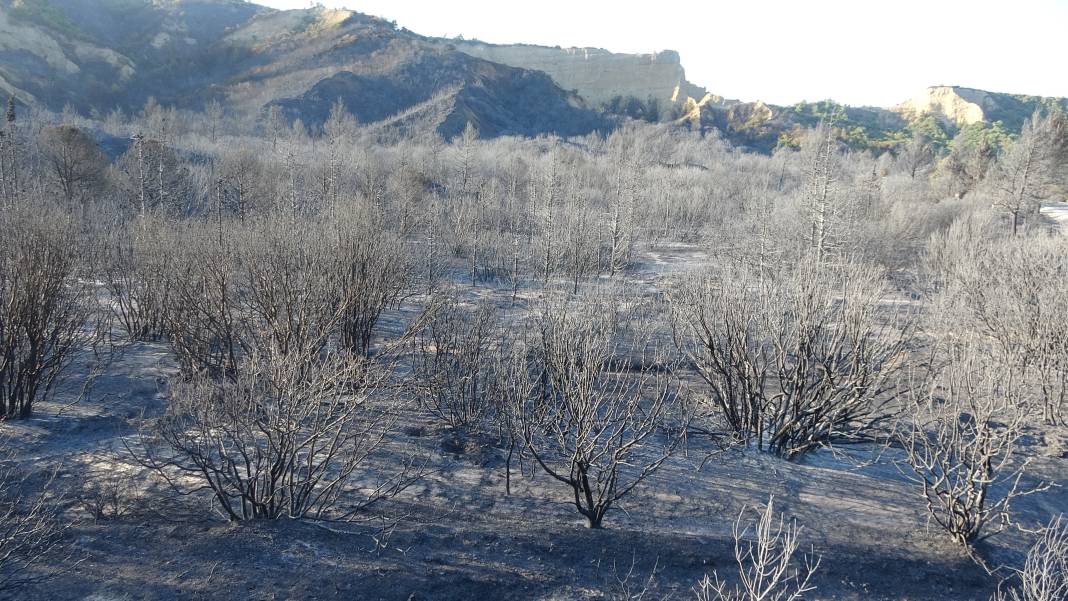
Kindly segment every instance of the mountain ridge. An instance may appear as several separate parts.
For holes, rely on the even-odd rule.
[[[79,112],[106,111],[116,106],[134,112],[152,96],[161,103],[197,110],[214,98],[236,113],[256,117],[273,106],[290,107],[290,116],[315,127],[324,120],[331,104],[340,97],[352,113],[377,121],[437,97],[440,118],[427,124],[446,139],[459,134],[466,125],[449,116],[462,112],[490,135],[584,134],[608,127],[607,121],[542,73],[491,63],[456,51],[436,41],[400,29],[385,20],[350,11],[321,8],[280,11],[231,0],[40,0],[31,12],[20,12],[22,0],[0,0],[0,30],[12,33],[0,45],[0,86],[26,104],[38,104],[55,111],[70,103]],[[114,32],[105,41],[92,26],[71,34],[72,16],[88,8],[99,8],[101,24],[122,5],[133,22],[146,27],[138,32]],[[351,87],[358,82],[390,82],[396,94],[375,94],[373,107],[356,101],[368,97],[367,86]],[[216,19],[216,27],[186,36],[201,21]],[[338,95],[327,102],[320,96],[333,83]],[[445,97],[461,103],[451,107],[439,106]],[[452,95],[441,93],[455,88],[467,92]],[[101,28],[119,27],[112,21]]]
[[[1035,110],[1068,110],[1068,99],[1000,93],[959,86],[930,86],[913,98],[890,107],[850,106],[827,100],[778,105],[759,100],[747,101],[725,98],[687,80],[680,55],[671,49],[642,54],[620,54],[593,47],[553,47],[527,43],[498,44],[475,40],[445,40],[461,51],[506,64],[545,71],[562,87],[582,96],[590,105],[631,117],[670,123],[700,130],[715,128],[736,144],[767,151],[783,143],[796,144],[800,136],[799,128],[811,127],[823,120],[839,129],[839,136],[856,147],[888,150],[905,142],[915,130],[932,131],[938,140],[947,140],[963,127],[999,125],[1016,133]],[[621,65],[628,61],[642,63],[640,68],[613,74],[604,72],[614,62]],[[648,66],[658,61],[664,64],[658,73],[651,75]],[[590,82],[608,80],[609,84],[598,87]],[[574,63],[582,64],[576,76]]]
[[[446,137],[457,135],[470,120],[485,136],[554,134],[577,135],[610,128],[617,117],[630,117],[702,130],[715,129],[736,144],[764,151],[797,140],[799,130],[824,120],[834,123],[847,141],[859,147],[890,148],[900,143],[918,123],[931,121],[948,136],[962,127],[999,122],[1014,132],[1035,109],[1068,108],[1068,100],[998,93],[957,86],[933,86],[893,108],[852,107],[829,101],[780,106],[759,101],[728,100],[688,80],[679,53],[669,50],[643,54],[623,54],[597,48],[560,48],[527,44],[502,44],[424,37],[379,18],[344,9],[276,10],[237,0],[0,0],[0,91],[56,112],[68,103],[82,113],[103,113],[117,106],[134,112],[149,98],[196,111],[215,98],[237,113],[255,117],[274,106],[311,127],[320,124],[337,98],[364,123],[420,123]]]

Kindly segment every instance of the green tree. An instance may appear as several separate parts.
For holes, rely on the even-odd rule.
[[[949,144],[950,151],[942,165],[942,171],[950,177],[958,197],[962,197],[975,189],[986,176],[999,152],[1011,139],[1001,122],[996,122],[988,126],[982,123],[976,123],[963,127]]]
[[[924,139],[931,145],[932,149],[940,149],[945,148],[949,145],[950,141],[949,135],[940,122],[933,115],[928,115],[910,123],[907,128],[911,140],[918,135]]]

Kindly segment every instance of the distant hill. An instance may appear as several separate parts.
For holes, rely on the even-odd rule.
[[[829,100],[782,106],[756,101],[729,100],[687,80],[679,53],[667,50],[645,54],[620,54],[597,48],[565,48],[520,44],[501,45],[469,40],[448,40],[458,51],[508,65],[544,71],[560,86],[581,96],[589,105],[610,113],[653,121],[670,122],[700,130],[716,129],[735,144],[766,152],[782,144],[796,144],[803,130],[824,121],[836,128],[842,140],[855,147],[879,151],[894,148],[910,138],[914,129],[921,129],[941,143],[951,138],[961,126],[999,122],[1008,132],[1018,132],[1024,120],[1038,108],[1060,107],[1068,110],[1068,100],[1002,94],[956,87],[931,87],[916,98],[891,108],[846,106]]]
[[[964,127],[996,127],[1010,134],[1019,133],[1024,123],[1035,111],[1068,110],[1068,99],[1008,94],[958,87],[937,86],[929,88],[915,98],[888,109],[876,107],[851,107],[829,100],[799,103],[789,106],[778,106],[757,102],[730,101],[690,107],[679,116],[677,123],[696,128],[714,127],[735,143],[765,151],[782,144],[796,145],[804,129],[824,122],[835,128],[841,140],[854,148],[878,151],[893,149],[911,138],[914,132],[920,131],[936,144],[946,144]]]
[[[363,122],[383,121],[403,114],[422,113],[421,126],[435,129],[446,138],[456,135],[471,121],[485,135],[584,134],[607,126],[606,120],[540,72],[500,65],[459,52],[448,45],[395,27],[387,21],[349,11],[318,8],[280,12],[236,0],[0,0],[0,90],[15,94],[20,101],[57,110],[69,103],[84,114],[118,107],[136,111],[150,96],[162,103],[195,109],[216,98],[238,113],[255,114],[276,103],[312,127],[322,122],[338,97]]]
[[[797,143],[804,129],[823,121],[831,123],[850,146],[878,150],[894,148],[919,129],[944,142],[963,126],[996,123],[1013,133],[1036,108],[1068,108],[1068,100],[1006,94],[949,86],[935,86],[893,108],[848,107],[829,100],[785,106],[725,99],[687,80],[679,53],[668,50],[639,54],[621,54],[595,48],[555,48],[524,44],[502,45],[424,37],[381,19],[349,11],[320,8],[278,11],[240,0],[0,0],[0,92],[15,95],[21,102],[58,110],[69,104],[84,114],[105,113],[116,106],[134,112],[153,96],[161,103],[197,110],[215,98],[237,115],[258,116],[274,105],[313,128],[322,123],[338,98],[360,122],[404,134],[434,131],[449,139],[472,122],[484,136],[556,134],[573,135],[609,129],[624,116],[707,131],[714,129],[739,146],[762,151]]]
[[[221,47],[219,42],[228,30],[239,27],[268,9],[236,0],[151,1],[147,0],[0,0],[0,90],[15,94],[22,101],[57,109],[68,103],[80,109],[140,106],[150,94],[169,99],[189,90],[207,86],[233,73],[233,63],[247,59],[240,50]]]
[[[957,127],[979,123],[1002,122],[1008,130],[1018,131],[1024,122],[1038,109],[1047,110],[1054,108],[1068,111],[1068,99],[1031,96],[991,92],[956,86],[932,86],[917,96],[890,109],[910,119],[931,115],[946,125]]]

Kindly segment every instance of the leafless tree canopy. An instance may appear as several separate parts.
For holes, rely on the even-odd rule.
[[[445,299],[440,305],[434,304],[428,309],[431,313],[423,330],[414,336],[413,377],[422,405],[435,416],[455,428],[476,428],[480,426],[490,410],[493,377],[492,346],[496,341],[498,328],[493,308],[487,305],[468,308],[460,306],[455,299]]]
[[[889,404],[907,348],[909,327],[894,307],[882,305],[883,291],[879,274],[853,263],[834,269],[813,263],[770,275],[730,267],[681,280],[672,298],[672,316],[676,344],[706,385],[702,398],[711,419],[722,424],[731,435],[762,450],[790,458],[823,446],[866,436],[892,416]]]
[[[527,350],[526,364],[511,377],[527,379],[528,384],[514,404],[522,437],[530,454],[546,474],[570,487],[576,509],[586,518],[588,527],[599,528],[608,510],[661,466],[682,441],[677,429],[673,435],[665,425],[669,418],[678,417],[678,384],[662,348],[649,330],[641,308],[624,308],[612,297],[583,305],[544,305],[531,325],[536,333]]]
[[[1068,126],[1062,113],[1054,112],[1046,115],[1035,113],[1029,121],[1025,123],[1019,138],[1004,151],[995,164],[989,183],[992,188],[995,206],[1006,213],[1009,217],[1012,235],[1017,235],[1021,215],[1036,212],[1041,202],[1053,195],[1052,188],[1064,182],[1064,176],[1058,171],[1068,156]]]
[[[1020,400],[1013,372],[1008,373],[971,353],[954,355],[929,389],[918,394],[912,403],[910,420],[899,435],[913,479],[921,488],[930,519],[962,545],[970,545],[1001,532],[1012,524],[1011,503],[1018,498],[1048,488],[1048,484],[1024,480],[1029,459],[1019,456],[1019,444],[1027,412]]]
[[[90,137],[75,126],[61,125],[45,129],[41,134],[38,143],[42,150],[43,157],[54,183],[58,188],[63,199],[68,206],[82,205],[90,199],[92,195],[99,192],[104,182],[104,174],[107,163],[107,158]]]
[[[18,588],[47,579],[61,570],[50,564],[68,561],[72,558],[70,546],[66,536],[71,524],[64,516],[59,502],[53,474],[43,483],[33,483],[28,475],[11,464],[10,449],[4,448],[3,463],[0,467],[0,593],[12,594]]]
[[[71,244],[74,226],[61,215],[42,207],[34,212],[21,208],[0,212],[0,273],[0,418],[30,416],[35,402],[48,398],[73,356],[87,340],[84,331],[90,312],[88,289],[78,280],[81,263],[77,247]]]
[[[1065,281],[1067,248],[1061,239],[1042,236],[1025,239],[1001,239],[991,235],[989,221],[974,219],[955,224],[944,233],[931,239],[929,260],[936,287],[936,301],[944,320],[938,327],[953,331],[957,341],[976,345],[1018,374],[1015,384],[1020,402],[1029,405],[1049,423],[1062,422],[1068,385],[1068,349],[1065,345],[1068,334],[1063,316],[1068,308]]]
[[[369,455],[378,448],[396,416],[388,399],[374,398],[387,375],[364,359],[336,357],[305,366],[289,357],[266,354],[249,357],[233,380],[202,376],[176,383],[171,406],[154,431],[162,445],[146,438],[142,462],[159,473],[177,489],[186,492],[209,488],[219,509],[231,520],[290,518],[343,519],[407,484],[410,476],[407,466],[378,480],[359,471]]]

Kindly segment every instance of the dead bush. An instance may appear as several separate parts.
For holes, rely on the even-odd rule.
[[[916,392],[910,406],[910,414],[898,433],[898,440],[905,450],[906,473],[920,488],[930,519],[981,562],[972,550],[974,544],[1001,532],[1012,525],[1011,504],[1015,499],[1049,488],[1048,484],[1028,484],[1024,479],[1030,459],[1019,455],[1019,443],[1027,413],[1025,406],[1019,401],[1020,389],[1011,372],[967,352],[951,357],[947,365],[927,389]]]
[[[1043,234],[998,239],[985,232],[990,223],[978,218],[955,223],[944,235],[935,236],[929,244],[928,263],[936,284],[935,306],[941,308],[939,326],[957,339],[981,345],[1022,376],[1017,383],[1025,393],[1019,398],[1050,424],[1065,423],[1064,411],[1068,406],[1068,323],[1064,318],[1068,308],[1068,246],[1058,233],[1055,237]]]
[[[154,470],[176,489],[186,494],[207,489],[213,494],[213,506],[232,520],[291,518],[348,519],[367,506],[404,488],[414,475],[411,465],[402,461],[392,465],[391,472],[379,475],[366,471],[369,456],[380,448],[397,417],[391,402],[378,396],[389,371],[357,357],[334,355],[314,363],[302,364],[278,355],[254,354],[244,361],[233,379],[217,379],[205,375],[174,383],[171,405],[150,436],[141,437],[143,450],[134,452],[140,463]]]
[[[587,527],[599,529],[608,510],[658,469],[679,446],[682,435],[672,435],[663,427],[679,406],[678,382],[652,332],[647,315],[639,309],[624,309],[620,298],[610,296],[596,300],[546,304],[533,318],[534,339],[521,356],[514,376],[520,384],[511,388],[515,396],[510,403],[525,449],[545,472],[571,489],[574,506],[586,519]],[[628,367],[636,360],[642,365],[662,368],[633,370]]]
[[[88,341],[89,336],[84,329],[91,313],[90,287],[79,278],[79,254],[76,231],[68,217],[45,206],[31,210],[27,207],[16,207],[0,211],[0,290],[0,418],[25,418],[32,414],[34,403],[49,397],[62,373],[82,344]]]
[[[1018,584],[1004,592],[999,592],[995,597],[995,601],[1058,601],[1068,598],[1068,523],[1062,514],[1053,519],[1045,529],[1040,539],[1029,549],[1023,568],[1018,571]]]
[[[424,408],[440,420],[456,429],[476,428],[483,420],[490,408],[490,389],[492,364],[488,359],[495,334],[495,317],[492,307],[484,304],[469,310],[463,307],[454,299],[447,299],[431,309],[425,327],[413,337],[412,371],[418,396]]]
[[[342,287],[346,301],[340,326],[340,342],[342,347],[365,356],[371,354],[371,346],[379,320],[385,310],[396,305],[411,290],[414,273],[408,248],[402,240],[387,230],[374,209],[337,207],[330,214],[336,228],[333,233]]]
[[[125,517],[142,505],[142,492],[136,477],[119,466],[109,466],[105,468],[95,468],[83,464],[79,485],[73,496],[78,505],[95,521],[115,519]]]
[[[706,384],[708,416],[720,420],[733,438],[788,459],[831,443],[863,439],[891,419],[890,400],[907,346],[909,329],[895,307],[883,306],[880,300],[885,289],[880,273],[857,264],[835,269],[804,265],[774,278],[742,269],[715,270],[679,283],[671,298],[675,343]]]
[[[103,271],[103,280],[109,292],[111,309],[126,338],[131,341],[154,341],[162,339],[166,335],[165,320],[170,291],[167,277],[178,243],[173,237],[176,224],[146,216],[132,224],[118,228],[108,245],[108,256]]]
[[[65,537],[71,523],[63,517],[62,500],[53,487],[54,473],[41,485],[31,485],[29,478],[8,464],[0,468],[0,594],[54,577],[63,570],[59,566],[72,557],[70,541]]]
[[[710,576],[706,575],[694,589],[698,601],[794,601],[803,598],[804,594],[816,590],[811,580],[821,561],[820,557],[810,554],[798,565],[794,557],[800,547],[800,535],[803,529],[794,521],[787,522],[785,515],[774,513],[773,500],[770,498],[764,510],[758,511],[759,517],[755,524],[744,521],[748,508],[743,508],[734,524],[734,553],[738,568],[738,583],[732,588],[715,572]]]

